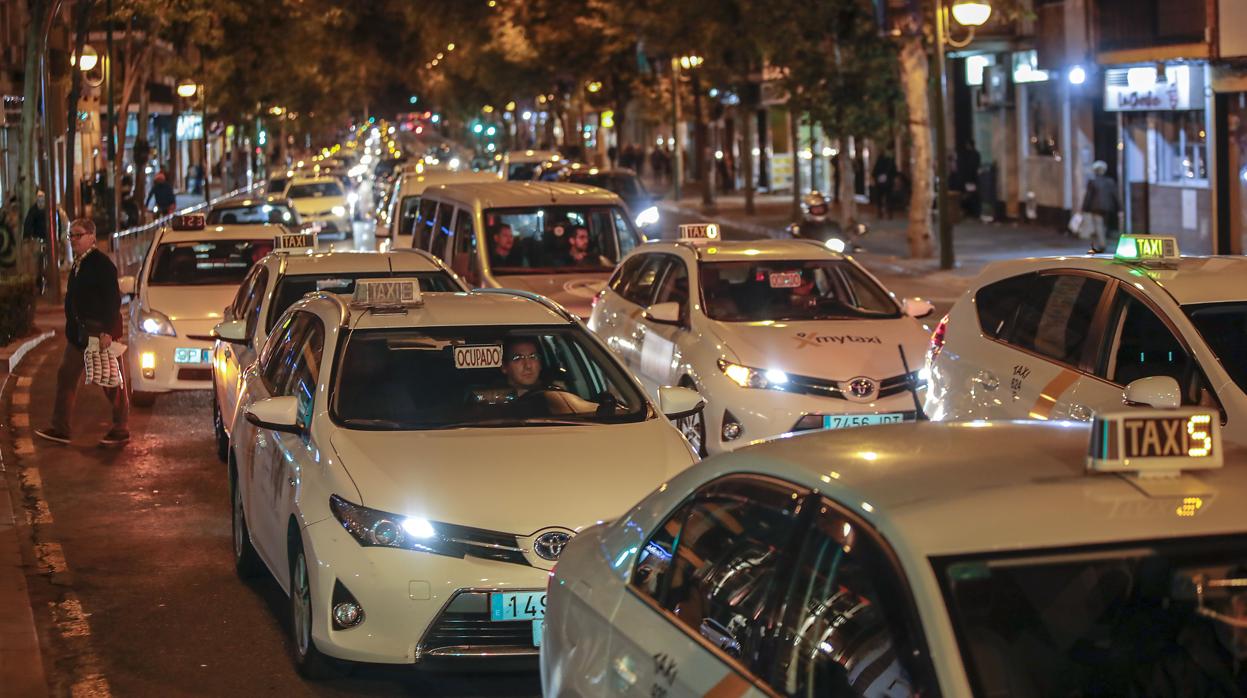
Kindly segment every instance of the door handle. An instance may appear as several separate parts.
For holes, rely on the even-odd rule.
[[[992,391],[996,390],[999,386],[999,380],[995,375],[988,371],[981,371],[975,376],[974,381],[980,384],[985,390]]]
[[[1074,420],[1081,421],[1090,421],[1093,415],[1093,411],[1085,405],[1079,404],[1072,404],[1070,408],[1070,415]]]
[[[626,692],[636,685],[638,678],[637,674],[634,669],[634,663],[630,657],[624,656],[615,659],[612,663],[612,671],[618,681],[616,687],[619,692]]]

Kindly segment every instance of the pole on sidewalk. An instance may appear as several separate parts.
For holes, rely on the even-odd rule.
[[[953,231],[948,204],[949,179],[948,164],[948,148],[945,121],[945,107],[948,99],[946,67],[947,18],[942,0],[934,0],[936,33],[936,75],[938,102],[933,110],[934,125],[936,136],[937,211],[940,252],[940,269],[949,270],[955,267],[955,258],[953,246]]]
[[[199,85],[199,91],[202,113],[201,123],[204,194],[205,204],[211,204],[210,185],[208,138],[209,131],[208,116],[208,105],[206,97],[206,79],[205,64],[202,47],[200,51],[200,63],[201,75],[205,80],[205,84]]]
[[[50,285],[52,301],[57,302],[61,301],[58,256],[58,228],[60,187],[56,176],[54,159],[50,145],[51,137],[51,126],[48,93],[48,70],[47,65],[48,43],[51,28],[61,8],[61,2],[58,0],[53,6],[47,17],[43,30],[43,40],[39,59],[40,81],[40,109],[42,113],[42,136],[40,140],[41,158],[44,164],[43,177],[45,181],[47,228],[47,252],[44,262],[45,293]]]
[[[111,194],[109,203],[112,229],[110,237],[110,245],[114,254],[119,251],[119,241],[117,235],[119,231],[119,182],[115,176],[117,151],[116,134],[116,119],[114,101],[113,0],[106,0],[106,48],[105,77],[107,81],[107,98],[108,142],[107,147],[109,175],[112,179]]]
[[[673,199],[678,203],[682,194],[682,183],[684,176],[683,141],[680,128],[681,114],[681,108],[679,94],[680,69],[678,56],[671,59],[672,69],[672,91],[673,105],[672,109],[673,123],[674,157],[673,182]]]

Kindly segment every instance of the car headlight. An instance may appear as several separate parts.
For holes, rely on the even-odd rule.
[[[658,223],[660,216],[659,209],[655,206],[650,206],[638,214],[635,220],[636,227],[644,227]]]
[[[330,495],[331,512],[344,528],[361,546],[396,548],[460,558],[470,556],[515,564],[528,565],[524,551],[515,535],[385,512],[352,503],[337,495]]]
[[[333,215],[341,217],[346,215],[346,208],[340,205],[336,205],[331,208],[331,212]]]
[[[357,192],[353,192],[348,193],[347,198],[349,203],[353,205],[357,203],[359,197]]]
[[[720,369],[728,378],[741,387],[763,389],[778,389],[783,390],[789,379],[785,372],[775,369],[763,369],[753,368],[737,364],[720,359],[718,365]]]
[[[177,335],[168,317],[158,311],[147,309],[140,310],[139,321],[139,329],[143,332],[150,335],[173,336]]]

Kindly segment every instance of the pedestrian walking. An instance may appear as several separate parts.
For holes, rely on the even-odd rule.
[[[897,177],[897,165],[890,152],[884,151],[875,163],[872,172],[872,176],[874,180],[874,193],[878,219],[891,218],[892,210],[892,199]]]
[[[97,339],[100,351],[105,351],[122,332],[120,309],[121,299],[116,267],[105,253],[97,249],[96,225],[90,219],[78,218],[71,224],[69,237],[75,259],[70,271],[64,305],[66,320],[65,332],[67,343],[57,375],[56,397],[50,427],[35,430],[39,437],[58,443],[69,443],[71,437],[70,418],[85,368],[84,353],[91,339]],[[119,445],[129,440],[128,417],[129,407],[126,389],[127,376],[123,372],[120,385],[103,390],[112,407],[112,429],[99,441],[100,445]]]
[[[956,164],[963,190],[963,197],[961,202],[964,214],[968,217],[979,217],[982,211],[980,195],[978,189],[979,172],[982,161],[981,154],[977,149],[974,141],[970,139],[965,144],[961,152],[957,155]]]
[[[1120,207],[1117,183],[1113,178],[1107,175],[1108,164],[1100,159],[1092,163],[1092,176],[1088,182],[1081,209],[1083,215],[1088,217],[1090,222],[1089,228],[1091,233],[1091,253],[1102,253],[1107,246],[1108,218],[1115,218]]]
[[[172,213],[176,208],[176,194],[172,186],[168,181],[165,172],[156,173],[151,191],[148,194],[145,205],[149,205],[154,198],[158,214],[162,216]]]

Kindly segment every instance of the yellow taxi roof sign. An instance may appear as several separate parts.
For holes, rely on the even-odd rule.
[[[274,243],[276,251],[281,252],[294,252],[315,250],[318,243],[317,236],[313,231],[307,230],[308,231],[284,232],[276,235]]]
[[[361,279],[356,281],[350,306],[357,307],[380,308],[399,307],[412,307],[421,305],[423,301],[418,279],[413,278],[382,278],[378,279]]]
[[[1121,235],[1114,256],[1119,259],[1134,261],[1158,261],[1171,260],[1180,258],[1180,253],[1177,238],[1173,236],[1143,235]]]
[[[1100,414],[1094,419],[1086,469],[1095,472],[1137,473],[1140,477],[1174,477],[1184,471],[1221,468],[1224,462],[1222,450],[1219,414],[1205,409],[1188,408],[1184,409],[1133,409],[1125,412]]]
[[[721,233],[719,225],[714,223],[697,223],[695,224],[682,224],[678,226],[679,238],[682,240],[699,240],[716,241],[721,239]]]

